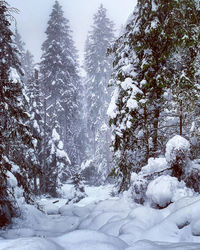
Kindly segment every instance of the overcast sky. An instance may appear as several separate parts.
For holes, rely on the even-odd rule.
[[[92,23],[92,19],[94,14],[97,10],[101,2],[108,11],[109,18],[115,22],[117,28],[119,29],[121,25],[125,23],[128,17],[133,10],[136,4],[137,0],[58,0],[63,7],[64,12],[67,19],[69,19],[71,28],[73,31],[73,37],[76,46],[79,51],[79,54],[82,58],[84,47],[84,45],[88,30],[89,30]],[[10,5],[19,9],[20,13],[15,15],[17,21],[18,29],[21,35],[23,40],[26,44],[26,48],[29,49],[34,56],[36,62],[39,62],[41,54],[41,45],[45,39],[45,32],[51,11],[55,0],[6,0]]]

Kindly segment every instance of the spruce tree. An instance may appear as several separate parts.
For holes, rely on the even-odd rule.
[[[78,67],[76,50],[72,38],[69,22],[65,17],[61,6],[58,1],[55,1],[48,23],[48,26],[46,32],[47,37],[42,46],[42,52],[43,50],[42,59],[40,65],[41,81],[44,98],[44,123],[43,154],[44,162],[43,160],[44,176],[47,170],[51,166],[48,166],[48,160],[47,147],[49,144],[48,140],[52,137],[52,132],[55,127],[52,118],[55,113],[55,107],[58,107],[57,120],[59,127],[59,135],[64,144],[64,149],[68,153],[72,166],[73,167],[80,163],[79,160],[78,144],[79,134],[79,126],[78,122],[79,116],[79,95],[78,95],[80,80],[78,74]],[[44,182],[42,181],[44,186]]]
[[[112,21],[108,18],[107,14],[107,10],[101,4],[96,14],[94,15],[92,28],[88,35],[85,47],[85,68],[87,75],[86,83],[85,84],[87,89],[86,93],[87,101],[87,118],[88,144],[88,157],[93,159],[93,165],[95,165],[97,172],[105,171],[105,167],[107,169],[110,162],[109,147],[110,138],[109,137],[109,127],[105,125],[108,124],[108,119],[106,113],[108,105],[111,96],[110,89],[107,88],[109,79],[111,74],[112,57],[107,55],[107,50],[111,45],[114,40],[114,25]],[[106,159],[102,163],[102,158]],[[99,176],[96,178],[100,180]],[[102,131],[102,127],[104,128]]]
[[[136,171],[147,161],[149,157],[156,157],[161,153],[160,148],[162,148],[162,131],[160,127],[165,105],[167,99],[165,94],[174,89],[178,90],[175,73],[170,65],[170,61],[174,54],[181,49],[185,48],[189,49],[190,46],[195,46],[195,39],[192,38],[185,42],[185,38],[189,33],[190,26],[198,24],[194,19],[195,1],[156,1],[152,0],[147,2],[142,0],[138,0],[136,8],[126,27],[124,34],[115,42],[112,51],[114,55],[114,69],[111,83],[117,87],[111,103],[110,110],[110,123],[113,129],[113,149],[115,153],[115,159],[118,166],[116,170],[119,180],[119,184],[118,191],[121,192],[129,187],[131,171]],[[191,71],[191,83],[193,74]],[[191,32],[196,32],[194,28]]]
[[[28,87],[28,86],[27,82],[31,79],[32,79],[35,72],[34,71],[35,65],[34,61],[34,57],[33,56],[29,50],[26,50],[26,51],[24,55],[23,67],[24,73],[23,79],[25,84],[27,85],[27,89]]]
[[[10,222],[12,217],[17,215],[17,210],[14,201],[15,198],[8,186],[9,173],[11,173],[17,178],[18,186],[22,186],[26,200],[28,200],[30,191],[29,186],[29,180],[28,171],[30,166],[28,163],[29,156],[32,155],[33,149],[33,139],[27,123],[29,116],[26,109],[27,103],[24,91],[24,86],[19,76],[22,72],[20,64],[18,51],[14,45],[13,38],[13,34],[10,28],[11,23],[10,9],[5,1],[0,1],[0,58],[0,134],[0,227]]]
[[[24,60],[25,48],[25,44],[22,40],[22,38],[16,26],[14,36],[14,42],[16,46],[16,48],[19,52],[19,58],[21,65],[22,69],[24,65]]]
[[[34,161],[35,167],[31,173],[30,173],[32,177],[33,183],[32,182],[34,193],[38,195],[39,191],[38,180],[41,174],[41,170],[43,153],[42,151],[43,149],[42,145],[43,125],[43,112],[42,93],[39,78],[39,74],[38,69],[30,67],[27,67],[27,71],[30,74],[26,83],[27,86],[26,91],[27,89],[28,103],[28,107],[30,115],[29,125],[31,129],[31,131],[35,139],[34,152]],[[26,65],[33,66],[31,62],[31,64],[27,63]],[[34,73],[31,71],[35,70],[35,72]]]

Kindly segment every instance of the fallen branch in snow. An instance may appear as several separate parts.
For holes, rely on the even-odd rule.
[[[59,200],[57,200],[55,201],[51,202],[54,204],[59,202]]]

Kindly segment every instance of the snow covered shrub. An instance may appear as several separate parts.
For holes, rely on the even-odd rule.
[[[5,226],[5,225],[10,223],[11,222],[11,218],[15,215],[14,206],[13,207],[14,202],[11,200],[11,196],[9,196],[9,191],[8,193],[6,182],[4,177],[2,176],[0,176],[0,181],[1,185],[0,190],[0,227]]]
[[[177,177],[179,181],[183,180],[188,188],[192,188],[196,192],[200,192],[200,162],[197,160],[191,161],[190,158],[190,151],[191,147],[189,141],[182,137],[178,135],[177,135],[168,141],[168,142],[166,146],[166,155],[165,153],[166,160],[169,165],[170,168],[172,168],[172,176],[173,176]]]
[[[136,203],[143,204],[145,202],[146,198],[146,194],[145,194],[147,189],[148,181],[141,175],[134,173],[132,173],[131,178],[131,185],[130,189],[132,198]]]
[[[193,188],[195,192],[199,192],[200,194],[200,164],[199,160],[193,160],[195,161],[191,161],[188,165],[188,168],[186,172],[184,174],[184,180],[188,188]]]
[[[16,217],[20,214],[18,202],[23,197],[23,192],[19,192],[21,191],[19,187],[17,187],[18,183],[17,180],[13,174],[9,171],[7,171],[6,174],[1,175],[0,178],[0,226],[1,227],[11,223],[11,221],[12,217]]]
[[[133,199],[136,203],[142,204],[145,202],[146,198],[146,193],[149,182],[161,175],[165,174],[166,175],[171,173],[169,169],[169,167],[165,158],[163,157],[159,157],[161,158],[149,158],[148,163],[148,164],[144,166],[138,174],[134,173],[132,173],[131,178],[131,185],[130,189],[131,195]]]
[[[87,160],[87,161],[82,163],[81,168],[81,175],[85,181],[86,181],[88,185],[92,185],[96,186],[100,185],[101,176],[100,176],[96,167],[95,168],[95,164],[94,159],[89,159],[91,160]]]
[[[182,180],[180,183],[176,177],[172,177],[168,175],[163,175],[150,182],[147,188],[146,195],[152,205],[155,206],[162,208],[166,207],[167,205],[184,197],[193,195],[193,191],[191,189],[187,188],[184,182]]]
[[[79,201],[87,196],[85,192],[85,190],[83,182],[79,173],[74,173],[74,176],[72,178],[72,182],[74,185],[74,186],[71,190],[67,201],[66,204],[70,204],[79,202]]]
[[[186,171],[187,166],[188,166],[190,150],[190,145],[189,141],[182,137],[178,135],[176,135],[167,142],[166,149],[165,157],[167,162],[172,169],[172,176],[176,176],[180,181]]]

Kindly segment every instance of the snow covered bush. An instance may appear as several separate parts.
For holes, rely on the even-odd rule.
[[[165,153],[166,160],[169,165],[172,169],[172,176],[173,176],[177,177],[179,181],[182,180],[185,182],[187,187],[194,189],[195,192],[200,192],[200,165],[198,161],[198,160],[191,161],[190,158],[190,150],[191,146],[188,140],[178,135],[177,135],[168,141],[168,142],[166,146],[166,155]]]
[[[97,166],[98,165],[96,161],[95,157],[92,158],[87,160],[81,164],[81,176],[82,176],[84,180],[88,185],[99,186],[103,183],[103,174],[102,170],[105,168],[101,169],[101,165]]]
[[[186,168],[187,168],[189,161],[190,148],[190,144],[189,141],[182,137],[178,135],[176,135],[167,142],[166,147],[166,152],[165,154],[166,160],[169,165],[172,169],[172,175],[176,177],[180,180],[181,180],[181,178],[187,170]]]
[[[147,190],[146,195],[152,205],[157,206],[161,208],[166,207],[167,205],[180,199],[187,196],[192,196],[194,192],[190,189],[186,187],[185,183],[182,180],[180,183],[176,177],[172,177],[168,175],[163,175],[150,182],[147,188]]]
[[[165,175],[170,174],[171,174],[171,172],[168,165],[166,160],[163,156],[159,158],[149,158],[148,163],[148,164],[144,166],[138,174],[134,173],[132,173],[131,178],[131,184],[130,191],[132,198],[136,203],[143,204],[146,200],[146,193],[149,182],[153,180],[159,176],[165,174]]]
[[[21,214],[19,209],[24,202],[25,204],[24,192],[23,188],[18,186],[19,184],[16,178],[13,174],[14,173],[10,172],[16,170],[16,165],[15,168],[13,167],[10,169],[11,171],[7,171],[5,175],[6,176],[0,176],[0,184],[1,188],[0,197],[0,227],[4,226],[10,223],[11,223],[12,216],[13,217],[17,217]]]
[[[188,165],[187,171],[184,174],[184,180],[188,188],[193,188],[195,192],[200,192],[200,164],[199,160],[193,160],[195,161],[191,161]]]
[[[141,175],[135,174],[137,173],[132,173],[131,178],[131,186],[130,191],[131,189],[131,195],[133,199],[136,203],[143,204],[145,202],[146,196],[147,195],[145,195],[148,183],[148,181]]]
[[[70,204],[79,202],[79,201],[87,196],[85,192],[85,190],[83,182],[79,173],[77,172],[75,173],[74,174],[72,178],[72,182],[74,185],[74,186],[71,190],[69,194],[68,201],[67,199],[66,204]]]

